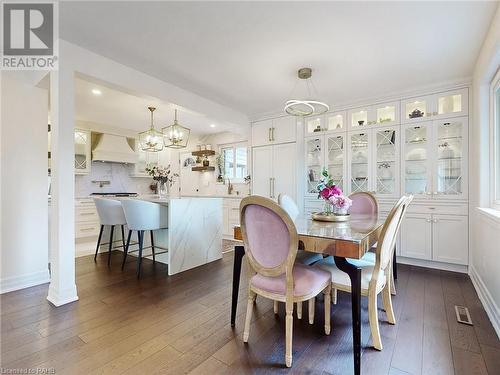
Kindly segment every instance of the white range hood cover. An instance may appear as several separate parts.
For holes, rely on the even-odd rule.
[[[138,160],[138,156],[128,143],[126,137],[108,134],[102,134],[101,138],[92,153],[92,160],[96,161],[100,161],[122,163],[136,163]]]

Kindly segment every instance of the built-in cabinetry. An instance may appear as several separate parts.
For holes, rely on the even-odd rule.
[[[285,143],[267,146],[253,147],[252,150],[252,193],[274,199],[277,199],[279,194],[286,194],[296,199],[296,165],[297,156],[295,143]]]
[[[387,213],[401,194],[413,194],[415,198],[409,209],[401,229],[401,236],[397,251],[398,255],[407,259],[416,259],[434,262],[437,267],[445,267],[444,263],[462,266],[468,263],[468,122],[468,88],[438,92],[372,105],[368,105],[308,118],[304,120],[304,192],[304,213],[308,214],[323,209],[323,202],[317,199],[316,188],[322,167],[327,168],[337,184],[348,194],[360,191],[373,192],[379,201],[381,212]],[[254,162],[261,163],[266,159],[263,155]]]
[[[81,129],[75,129],[74,136],[74,147],[75,151],[74,162],[75,174],[87,174],[90,172],[91,164],[91,135],[90,131]]]
[[[240,221],[239,214],[239,209],[241,198],[223,198],[223,235],[225,238],[232,239],[234,238],[233,232],[233,228],[238,225],[239,225]]]
[[[78,239],[82,238],[89,237],[97,236],[100,228],[99,219],[96,208],[94,202],[92,198],[80,198],[75,200],[75,238]]]
[[[290,116],[276,118],[260,121],[253,123],[251,131],[252,139],[252,147],[267,145],[294,142],[296,141],[296,125],[295,118]]]

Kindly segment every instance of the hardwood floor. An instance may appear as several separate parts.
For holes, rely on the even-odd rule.
[[[225,254],[223,260],[171,277],[166,276],[166,267],[144,259],[142,280],[135,279],[135,258],[129,257],[125,270],[121,271],[121,253],[115,252],[108,270],[105,254],[95,264],[91,256],[76,259],[76,266],[79,301],[56,309],[46,301],[48,284],[1,295],[1,367],[6,368],[54,368],[57,374],[262,374],[279,373],[308,374],[352,374],[352,348],[350,296],[339,291],[338,305],[332,305],[332,333],[328,337],[323,334],[322,298],[317,301],[315,323],[311,327],[305,319],[294,319],[293,368],[284,368],[284,307],[281,303],[279,316],[274,317],[272,301],[257,298],[248,345],[243,344],[242,338],[246,301],[246,284],[242,282],[236,327],[232,330],[229,323],[231,294],[232,253]],[[500,374],[500,344],[468,277],[464,275],[401,265],[398,269],[397,294],[393,300],[397,324],[393,326],[386,323],[384,311],[379,310],[384,351],[378,352],[370,347],[370,333],[366,298],[363,299],[362,343],[364,347],[362,361],[362,374]],[[461,325],[455,321],[454,304],[469,306],[474,326]],[[307,317],[307,303],[302,316]]]

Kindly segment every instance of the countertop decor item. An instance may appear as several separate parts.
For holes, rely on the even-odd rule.
[[[290,99],[285,104],[284,111],[288,114],[294,116],[302,116],[319,115],[329,111],[330,107],[325,103],[321,101],[310,99],[318,96],[317,95],[316,90],[311,78],[312,74],[312,68],[302,68],[298,70],[299,85],[303,81],[305,95],[302,96],[309,99]],[[296,84],[290,96],[294,94],[295,89],[298,85]]]
[[[169,192],[169,188],[174,184],[176,180],[179,176],[177,173],[172,173],[170,169],[170,164],[166,167],[155,165],[153,166],[147,166],[146,171],[153,179],[153,180],[157,182],[157,193],[163,198],[167,197]]]
[[[325,168],[322,169],[320,181],[317,187],[318,197],[324,200],[325,204],[323,212],[319,213],[313,213],[312,217],[313,220],[328,221],[345,221],[349,219],[348,209],[352,206],[352,202],[348,197],[344,195],[341,189],[335,185],[333,179]]]
[[[153,112],[155,111],[156,107],[148,107],[151,115],[151,119],[150,128],[147,130],[138,134],[140,146],[142,151],[151,152],[159,152],[163,150],[164,146],[163,137],[163,133],[155,129],[154,124],[154,116]]]
[[[424,112],[420,111],[419,109],[415,109],[408,115],[410,119],[423,117],[424,116]]]
[[[175,109],[174,114],[174,123],[171,125],[163,128],[162,131],[164,135],[164,143],[165,147],[177,149],[183,148],[187,147],[187,145],[190,133],[190,129],[179,124],[177,118],[177,109]]]

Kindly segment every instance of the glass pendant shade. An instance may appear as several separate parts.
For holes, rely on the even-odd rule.
[[[187,147],[188,142],[190,133],[190,129],[183,126],[178,123],[177,118],[177,108],[175,114],[174,124],[166,127],[162,128],[163,137],[165,147],[177,149],[183,148]]]
[[[154,127],[154,122],[153,113],[156,108],[152,107],[148,107],[151,113],[151,124],[149,129],[143,132],[139,133],[139,143],[142,151],[151,152],[159,152],[163,150],[164,146],[163,139],[163,135],[161,131],[157,131]]]

